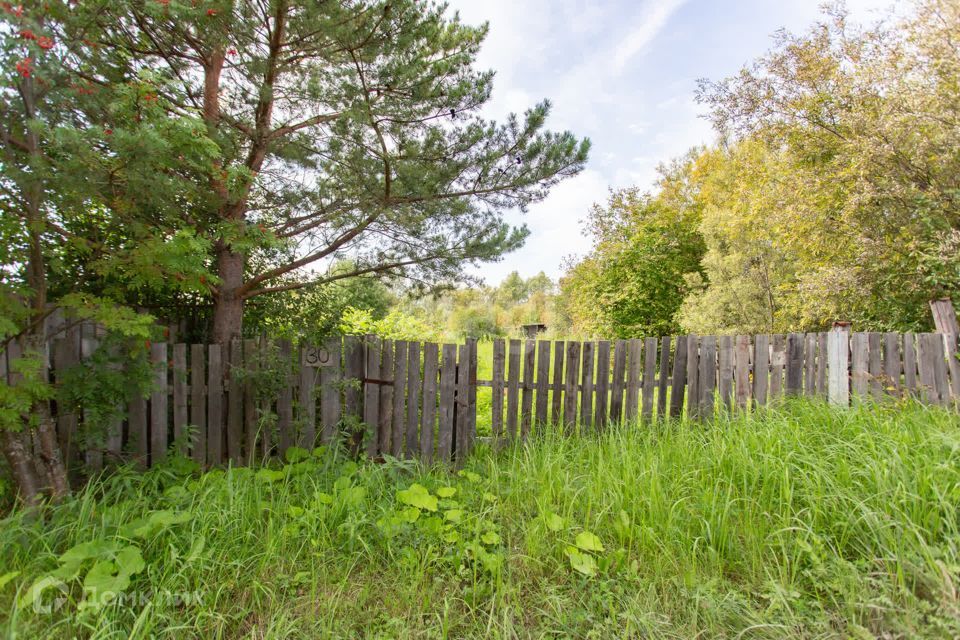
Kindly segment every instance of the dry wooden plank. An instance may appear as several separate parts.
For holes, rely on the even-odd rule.
[[[656,381],[657,348],[658,342],[656,338],[652,337],[647,337],[644,342],[644,367],[642,383],[642,391],[641,418],[646,421],[650,421],[653,416],[654,402],[654,392]]]
[[[524,342],[523,373],[523,382],[521,406],[521,436],[524,440],[528,437],[531,429],[533,400],[535,385],[534,373],[535,361],[535,340],[529,339]]]
[[[244,443],[244,456],[248,465],[256,463],[258,421],[256,397],[257,391],[256,379],[259,368],[259,351],[255,339],[245,339],[243,343],[243,365],[245,373],[243,388],[243,419]]]
[[[393,385],[394,367],[394,346],[392,340],[383,340],[381,344],[381,377],[382,383],[379,389],[379,403],[378,430],[380,445],[380,453],[393,455],[393,433],[392,429],[393,411],[393,397],[394,389]]]
[[[666,418],[667,402],[667,391],[669,383],[670,367],[670,358],[671,336],[663,336],[660,340],[660,350],[659,373],[657,397],[657,420]]]
[[[700,391],[699,384],[700,354],[700,338],[695,334],[690,334],[687,338],[687,417],[690,419],[696,419],[699,414]]]
[[[950,398],[950,392],[947,366],[945,358],[945,347],[944,334],[932,334],[930,340],[934,363],[934,379],[937,395],[937,403],[942,406],[949,404]]]
[[[364,406],[364,384],[367,341],[357,336],[347,336],[344,340],[344,374],[343,385],[345,389],[343,406],[345,421],[355,429],[350,435],[350,450],[355,456],[362,450],[364,437],[370,437],[367,429],[363,428]]]
[[[242,463],[243,417],[242,380],[242,343],[238,340],[232,340],[229,344],[229,352],[227,376],[228,385],[227,402],[227,426],[226,430],[227,446],[227,454],[231,462],[236,465]]]
[[[935,357],[932,345],[933,343],[931,336],[936,336],[936,334],[924,333],[917,335],[918,367],[920,390],[920,397],[923,402],[927,404],[937,404],[939,399],[937,395],[937,387],[935,377]]]
[[[191,397],[190,410],[190,424],[196,429],[191,446],[191,454],[194,461],[201,465],[206,463],[207,459],[206,445],[207,441],[207,412],[206,365],[206,347],[201,344],[191,344],[190,371],[190,393]]]
[[[385,440],[379,429],[380,386],[379,382],[381,378],[381,341],[374,336],[366,336],[366,344],[363,421],[367,435],[366,450],[368,457],[373,458],[383,451],[382,445]]]
[[[266,392],[258,390],[257,397],[257,413],[260,424],[258,428],[259,444],[259,458],[265,462],[274,454],[276,445],[275,415],[274,408],[276,400],[276,391],[268,386]],[[262,375],[269,375],[272,379],[275,375],[275,367],[277,359],[278,348],[276,342],[269,340],[265,333],[261,333],[258,342],[258,367]],[[252,455],[256,455],[255,451]]]
[[[347,336],[343,342],[344,378],[345,386],[343,406],[346,414],[358,423],[363,422],[363,379],[366,360],[365,347],[363,338],[356,336]]]
[[[516,339],[509,340],[508,357],[507,405],[506,430],[507,437],[512,440],[518,436],[518,425],[519,391],[521,372],[521,341]]]
[[[751,391],[750,371],[751,367],[751,350],[750,337],[746,335],[739,335],[735,337],[734,354],[734,384],[735,404],[738,409],[745,409],[749,406]]]
[[[550,341],[537,341],[536,386],[536,413],[535,420],[537,425],[541,426],[547,423],[548,417],[547,410],[549,399],[550,346]]]
[[[563,423],[569,432],[576,425],[578,404],[578,385],[580,373],[580,363],[581,343],[570,340],[567,344],[567,358],[564,395]]]
[[[599,429],[607,425],[610,369],[610,345],[609,341],[598,341],[597,346],[597,367],[595,391],[594,424]]]
[[[717,384],[717,338],[713,336],[704,336],[701,341],[700,363],[698,385],[700,394],[699,413],[700,418],[712,419],[714,412],[714,400]]]
[[[78,327],[72,327],[67,330],[63,339],[56,339],[53,350],[53,361],[55,374],[58,379],[62,379],[66,372],[80,361],[81,349],[81,333]],[[75,411],[71,409],[57,413],[56,426],[59,445],[63,459],[69,469],[77,459],[76,443],[78,434],[79,417]],[[20,341],[11,339],[5,351],[11,363],[17,360],[21,357]],[[15,384],[14,380],[19,377],[12,366],[8,369],[11,379],[11,386]],[[143,450],[144,457],[147,450],[145,446]]]
[[[884,348],[884,386],[892,395],[899,395],[899,391],[901,384],[902,363],[900,349],[900,337],[898,333],[889,332],[884,334],[883,340]]]
[[[303,363],[302,356],[300,362],[300,376],[298,388],[299,423],[299,446],[309,451],[316,447],[316,390],[317,378],[320,368],[307,365]]]
[[[868,333],[868,367],[870,392],[874,399],[881,399],[883,390],[882,380],[883,376],[881,352],[881,347],[882,337],[880,333],[874,332]]]
[[[803,390],[804,356],[804,335],[799,333],[792,333],[787,336],[786,351],[786,365],[785,388],[786,394],[792,396],[798,396],[802,394]]]
[[[828,349],[827,351],[828,333],[824,332],[817,333],[817,352],[818,350],[816,373],[816,394],[825,398],[827,394]]]
[[[555,341],[554,348],[551,408],[550,420],[554,425],[558,425],[562,423],[561,414],[563,390],[563,377],[565,357],[565,343],[562,341]]]
[[[478,363],[478,347],[477,340],[471,338],[466,340],[469,350],[469,358],[467,370],[468,374],[467,409],[467,426],[468,430],[467,453],[473,448],[477,433],[477,386]]]
[[[442,360],[440,376],[440,390],[439,421],[436,458],[444,462],[450,462],[452,453],[454,421],[454,409],[456,385],[456,372],[457,346],[452,344],[443,344],[442,349]]]
[[[153,383],[150,398],[150,462],[151,466],[157,463],[166,456],[168,444],[168,350],[166,342],[156,342],[151,345],[151,361],[153,369]]]
[[[207,466],[220,465],[223,461],[223,362],[221,344],[210,344],[208,348],[209,363],[208,367],[207,396],[208,402],[207,435]]]
[[[869,386],[869,380],[868,337],[866,333],[860,332],[852,333],[851,340],[851,389],[853,394],[861,400],[867,397]]]
[[[281,384],[277,399],[278,453],[280,457],[285,459],[287,450],[294,445],[293,432],[293,392],[290,371],[292,364],[291,359],[293,354],[292,345],[289,340],[283,339],[279,341],[279,365],[281,369]]]
[[[393,397],[391,450],[394,457],[402,457],[404,453],[406,429],[406,411],[405,407],[408,355],[408,345],[406,341],[396,340],[395,344]]]
[[[172,355],[173,409],[173,436],[179,455],[187,455],[187,442],[185,436],[185,429],[188,422],[187,355],[187,344],[177,343],[172,346]]]
[[[103,470],[104,433],[92,432],[88,427],[83,435],[84,436],[80,442],[83,448],[83,459],[86,466],[87,478]],[[80,360],[84,361],[91,357],[98,348],[103,332],[96,332],[96,326],[90,323],[81,324],[80,340]],[[49,380],[50,345],[45,343],[44,347],[45,351],[40,372],[40,378]],[[68,471],[71,471],[71,462],[62,456],[62,459],[67,466]]]
[[[420,408],[420,399],[422,391],[421,366],[420,356],[421,346],[419,342],[410,342],[408,346],[407,377],[406,391],[407,395],[406,434],[406,453],[411,458],[419,456],[419,442],[418,431]]]
[[[625,419],[630,422],[636,418],[638,411],[641,379],[643,342],[639,339],[630,339],[627,344],[628,357],[627,364],[627,377],[624,408]]]
[[[816,390],[817,341],[817,333],[807,333],[804,337],[804,350],[803,354],[804,360],[803,389],[804,395],[811,397],[815,396]]]
[[[149,436],[147,414],[147,399],[138,393],[129,401],[128,410],[128,443],[137,465],[143,469],[148,465]]]
[[[325,444],[329,444],[335,441],[342,411],[341,392],[342,369],[341,354],[341,339],[337,337],[329,339],[326,343],[325,348],[329,356],[330,366],[322,367],[320,372],[321,428],[321,441]],[[371,442],[376,446],[376,438],[372,437],[367,441],[368,449]],[[366,390],[364,390],[364,398],[366,401]]]
[[[849,359],[849,328],[845,325],[838,325],[829,333],[827,347],[828,371],[828,395],[830,403],[839,406],[849,406],[849,386],[850,380],[848,371]]]
[[[754,337],[753,362],[753,395],[755,407],[761,407],[767,404],[769,392],[769,371],[770,349],[770,336],[766,334],[759,334]]]
[[[582,360],[581,389],[580,416],[581,430],[585,433],[591,429],[593,413],[594,371],[594,343],[589,341],[583,343]]]
[[[505,378],[505,342],[501,339],[496,339],[493,343],[492,382],[492,434],[495,439],[500,439],[503,435],[504,390]]]
[[[688,347],[687,348],[688,337],[684,335],[677,336],[675,345],[671,381],[669,412],[669,418],[679,419],[682,415],[683,411],[686,382]]]
[[[610,396],[609,407],[609,421],[614,424],[622,422],[624,418],[624,377],[627,364],[627,342],[623,340],[618,340],[614,343],[613,374]]]
[[[952,301],[948,298],[943,298],[936,300],[929,301],[930,308],[933,316],[935,326],[938,333],[946,335],[956,335],[960,334],[960,324],[958,324],[957,316],[953,306]]]
[[[721,400],[724,406],[728,409],[732,408],[733,398],[734,351],[734,344],[733,337],[728,335],[719,336],[718,343],[718,387]]]
[[[960,403],[960,360],[958,360],[958,336],[954,334],[947,334],[943,336],[945,344],[946,361],[950,380],[950,393],[954,404]]]
[[[470,444],[470,434],[468,425],[469,409],[468,405],[469,389],[469,374],[470,344],[463,344],[458,347],[457,373],[455,399],[454,448],[456,462],[459,467],[463,465],[469,452]]]
[[[783,383],[784,371],[787,359],[786,340],[786,336],[782,334],[775,334],[772,338],[772,345],[770,363],[769,398],[772,400],[780,397],[783,393]]]
[[[917,391],[917,376],[918,372],[917,343],[915,334],[911,333],[907,333],[903,335],[903,369],[904,387],[908,394],[916,396]]]
[[[421,415],[421,421],[419,451],[422,461],[427,465],[432,464],[434,455],[434,431],[436,427],[438,393],[439,345],[432,343],[425,343],[423,350],[424,363],[423,368],[423,409]]]

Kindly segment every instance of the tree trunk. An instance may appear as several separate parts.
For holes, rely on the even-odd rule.
[[[244,255],[236,252],[227,247],[218,251],[218,274],[221,281],[214,299],[213,316],[213,342],[218,343],[227,343],[232,339],[241,337],[243,310],[243,299],[240,291],[243,284],[244,270]]]
[[[43,486],[34,465],[31,449],[27,445],[24,433],[1,429],[0,434],[0,445],[11,471],[14,480],[18,488],[21,499],[27,504],[32,506],[39,503]]]
[[[39,425],[37,429],[39,437],[39,448],[37,452],[39,460],[43,467],[53,499],[58,501],[70,494],[70,487],[65,465],[62,458],[55,428],[48,401],[44,400],[37,403],[34,410],[39,417]]]

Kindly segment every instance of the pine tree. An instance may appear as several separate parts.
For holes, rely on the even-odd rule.
[[[213,339],[222,342],[240,334],[244,301],[262,294],[294,289],[363,274],[389,274],[427,283],[457,279],[466,263],[494,259],[522,244],[528,231],[506,225],[501,212],[542,199],[553,184],[582,170],[590,144],[569,134],[544,131],[550,105],[545,102],[499,125],[477,115],[491,95],[493,73],[474,70],[473,63],[488,28],[465,26],[443,6],[417,0],[362,0],[339,2],[143,0],[103,3],[98,12],[105,33],[101,44],[126,62],[131,74],[149,69],[177,78],[177,83],[160,89],[172,115],[197,115],[219,150],[204,175],[184,175],[185,190],[207,189],[213,197],[184,212],[212,245],[218,278],[213,290]],[[329,272],[327,266],[348,257],[356,267],[351,273]]]

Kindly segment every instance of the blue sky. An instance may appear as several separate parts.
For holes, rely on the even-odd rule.
[[[582,234],[580,221],[592,203],[605,201],[607,189],[634,185],[651,188],[658,164],[714,138],[708,123],[699,116],[704,110],[693,101],[697,78],[719,79],[734,74],[742,67],[771,48],[773,32],[782,27],[800,33],[820,17],[820,0],[449,0],[467,24],[490,23],[490,33],[477,62],[479,67],[497,71],[493,98],[484,115],[501,119],[507,112],[520,112],[547,97],[554,105],[550,128],[570,130],[593,141],[592,155],[584,173],[559,185],[546,200],[531,207],[527,214],[508,213],[511,223],[526,222],[532,233],[523,249],[473,271],[494,285],[513,269],[528,277],[542,270],[555,279],[561,274],[563,257],[587,253],[591,241]],[[875,20],[891,0],[847,0],[853,18],[867,22]]]

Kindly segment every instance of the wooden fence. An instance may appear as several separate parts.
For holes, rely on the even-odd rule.
[[[492,387],[492,435],[496,438],[524,437],[535,424],[550,422],[587,430],[623,420],[710,419],[719,411],[743,411],[765,406],[784,396],[821,397],[844,407],[857,400],[912,396],[930,405],[955,406],[960,402],[960,363],[956,336],[939,334],[852,333],[844,326],[830,332],[747,336],[684,336],[596,342],[494,341],[493,349],[492,381],[478,380],[478,385]]]
[[[78,439],[85,416],[60,410],[57,416],[58,434],[67,459],[84,461],[96,470],[106,461],[134,459],[146,467],[158,461],[173,447],[206,466],[247,463],[282,454],[291,446],[310,447],[344,438],[356,454],[420,458],[426,462],[462,460],[477,438],[478,389],[490,389],[490,433],[496,441],[526,437],[536,425],[551,422],[584,432],[624,420],[709,419],[721,410],[742,411],[763,407],[785,396],[819,396],[841,406],[865,398],[914,396],[927,404],[956,406],[960,400],[960,365],[955,334],[850,333],[844,326],[827,333],[744,336],[684,336],[596,342],[515,340],[492,342],[491,379],[478,379],[478,346],[475,341],[454,345],[349,337],[318,346],[248,340],[219,345],[153,343],[150,350],[154,379],[149,397],[132,399],[102,435]],[[89,325],[71,328],[50,350],[53,380],[96,350],[98,337]],[[0,374],[7,374],[6,360],[0,357]]]

